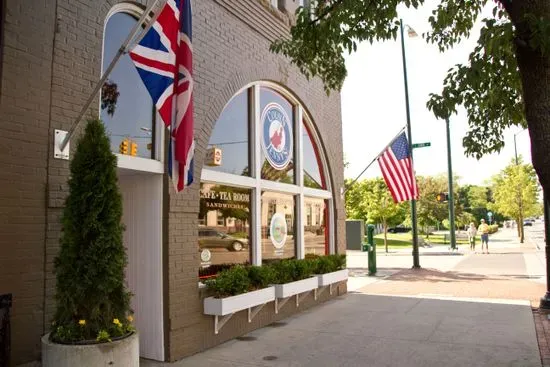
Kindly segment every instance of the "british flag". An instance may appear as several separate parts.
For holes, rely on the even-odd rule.
[[[169,128],[171,136],[168,170],[177,192],[193,182],[193,168],[194,146],[193,131],[194,127],[193,116],[193,97],[192,42],[191,0],[167,0],[153,25],[141,40],[130,52],[130,56],[134,63],[138,72],[153,100],[163,122]]]

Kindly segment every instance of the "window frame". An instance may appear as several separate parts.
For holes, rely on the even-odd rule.
[[[151,115],[152,125],[152,151],[151,158],[137,157],[129,155],[124,155],[117,152],[112,152],[117,158],[117,166],[124,169],[160,174],[164,174],[165,170],[164,164],[165,160],[165,146],[164,142],[165,136],[165,130],[163,127],[162,121],[158,112],[153,103],[153,111]],[[105,41],[107,25],[111,19],[115,14],[123,13],[133,18],[137,22],[143,13],[145,9],[135,4],[129,3],[121,3],[113,6],[110,10],[105,18],[103,28],[101,62],[101,68],[102,76],[104,71]],[[99,110],[101,115],[101,98],[99,98]],[[146,18],[146,22],[151,21],[149,14]]]
[[[278,84],[267,81],[260,81],[246,85],[234,94],[237,95],[245,90],[250,89],[249,105],[250,111],[249,126],[250,176],[241,176],[218,171],[209,170],[207,166],[202,168],[201,177],[201,183],[207,183],[220,184],[251,189],[251,231],[250,235],[251,261],[252,265],[262,265],[261,230],[259,224],[261,220],[261,191],[273,191],[296,196],[295,226],[295,247],[296,258],[303,259],[305,255],[304,228],[307,224],[304,222],[305,196],[328,200],[327,228],[328,232],[328,253],[333,255],[336,251],[335,246],[335,213],[331,182],[326,158],[312,120],[298,99],[287,90]],[[260,124],[261,113],[260,106],[260,90],[263,86],[271,89],[285,98],[292,104],[295,111],[293,122],[293,135],[295,174],[295,184],[289,184],[261,179],[261,137],[262,130]],[[319,165],[326,182],[326,189],[317,189],[304,186],[303,161],[303,128],[307,125],[311,141],[318,148]]]

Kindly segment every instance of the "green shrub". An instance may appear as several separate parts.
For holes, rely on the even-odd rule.
[[[251,288],[254,290],[265,288],[274,283],[276,279],[276,273],[272,266],[250,266],[248,269],[248,275],[251,284]]]
[[[497,232],[498,230],[498,225],[496,224],[492,224],[494,225],[489,225],[489,233],[492,234]]]
[[[206,280],[206,284],[209,289],[213,291],[214,297],[221,298],[245,293],[251,290],[251,282],[249,276],[249,271],[245,266],[238,265],[228,269],[221,271],[215,279]]]
[[[104,125],[98,119],[88,121],[83,137],[79,139],[75,153],[70,164],[69,194],[66,200],[62,218],[63,231],[60,240],[61,246],[59,254],[55,261],[54,271],[56,278],[56,309],[52,325],[51,339],[55,342],[66,343],[93,341],[108,341],[112,337],[123,336],[133,330],[130,303],[131,294],[125,287],[125,268],[127,264],[127,257],[123,241],[122,200],[117,181],[117,158],[111,151],[110,141],[105,132]]]
[[[345,255],[340,255],[331,255],[318,257],[315,261],[314,266],[314,274],[324,274],[340,270],[345,269],[346,265],[346,259]]]

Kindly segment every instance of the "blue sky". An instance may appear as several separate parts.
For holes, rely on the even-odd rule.
[[[344,151],[350,166],[345,172],[346,178],[355,178],[376,155],[381,151],[406,123],[406,116],[400,39],[393,41],[360,44],[356,53],[346,57],[348,73],[342,92],[342,104]],[[440,93],[448,69],[456,64],[466,62],[469,54],[475,46],[479,33],[479,23],[469,39],[442,55],[435,45],[428,45],[420,36],[429,29],[428,18],[438,2],[427,0],[427,5],[418,10],[400,9],[400,17],[418,33],[419,37],[413,38],[405,37],[413,143],[431,142],[431,147],[414,149],[415,168],[418,175],[447,174],[447,155],[445,122],[437,119],[425,107],[429,93]],[[514,156],[513,134],[522,131],[520,127],[511,128],[505,134],[505,148],[498,154],[489,155],[479,160],[465,157],[462,139],[467,131],[468,123],[464,110],[459,110],[459,114],[451,118],[451,140],[454,174],[460,176],[463,184],[482,184],[493,175],[499,172]],[[530,162],[530,145],[528,131],[517,134],[518,154],[522,154],[525,160]],[[380,171],[376,162],[361,178],[380,177]],[[485,14],[490,14],[492,3],[485,10]]]

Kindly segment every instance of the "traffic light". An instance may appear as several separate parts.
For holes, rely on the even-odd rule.
[[[137,154],[137,147],[138,147],[136,142],[132,141],[130,145],[130,155],[132,156],[136,156]]]
[[[448,193],[438,193],[436,196],[436,200],[439,202],[444,202],[448,201],[449,197],[448,198]]]
[[[119,153],[122,154],[128,154],[129,143],[128,139],[123,139],[121,143],[120,144],[119,149]]]

